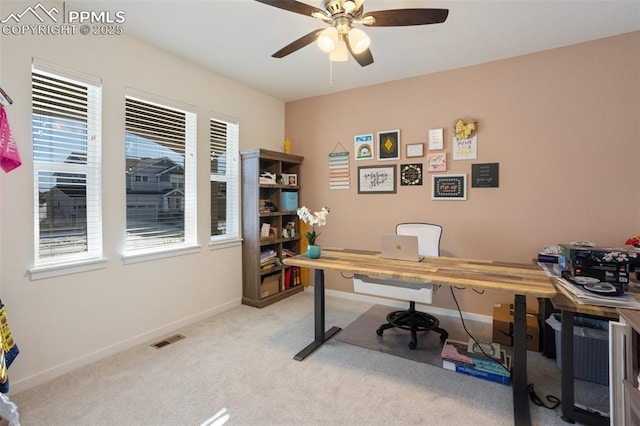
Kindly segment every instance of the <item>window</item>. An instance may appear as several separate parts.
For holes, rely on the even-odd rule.
[[[35,60],[32,67],[32,128],[34,175],[34,203],[35,249],[34,264],[35,268],[70,264],[102,258],[101,165],[101,81],[97,79]]]
[[[125,125],[126,185],[126,236],[125,241],[127,254],[151,254],[196,245],[196,114],[183,106],[148,94],[139,94],[129,89],[126,99]]]
[[[239,171],[238,162],[239,140],[239,124],[212,118],[210,122],[210,169],[211,191],[211,238],[212,242],[239,238],[239,208],[238,204],[239,196]]]

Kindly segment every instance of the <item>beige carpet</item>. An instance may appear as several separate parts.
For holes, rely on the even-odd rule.
[[[22,426],[117,425],[121,426],[204,425],[219,412],[229,416],[227,425],[416,425],[427,426],[479,424],[497,426],[513,425],[512,395],[510,387],[462,375],[425,363],[414,361],[332,339],[302,362],[294,361],[292,356],[313,340],[313,295],[305,291],[263,309],[241,306],[222,314],[178,330],[186,338],[159,349],[146,345],[135,347],[10,397],[18,406]],[[334,325],[345,327],[371,308],[372,304],[328,296],[326,304],[326,327]],[[559,392],[558,370],[553,359],[537,365],[531,360],[529,377],[541,395]],[[531,404],[532,425],[564,425],[557,411],[542,409]],[[529,353],[529,359],[542,359],[539,353]]]

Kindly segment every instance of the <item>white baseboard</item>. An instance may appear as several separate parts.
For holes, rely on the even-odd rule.
[[[407,301],[403,301],[377,297],[363,294],[340,291],[335,290],[325,289],[325,295],[369,303],[380,304],[396,308],[407,308]],[[444,316],[460,318],[459,312],[455,310],[441,308],[431,305],[426,305],[416,304],[416,309],[425,310],[436,316]],[[489,324],[493,324],[493,317],[491,316],[467,312],[462,312],[462,315],[465,320],[471,320]],[[310,292],[314,292],[314,287],[308,286],[303,289]]]
[[[147,332],[118,343],[106,347],[64,363],[60,365],[19,380],[11,381],[10,391],[9,394],[15,394],[97,361],[104,358],[134,347],[152,341],[189,325],[227,311],[241,305],[241,299],[236,299],[224,304],[193,315],[163,326],[154,330]]]

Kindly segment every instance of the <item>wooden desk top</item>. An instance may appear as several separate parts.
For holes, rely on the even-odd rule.
[[[537,265],[500,262],[484,260],[444,257],[427,257],[421,262],[402,261],[382,259],[379,252],[322,247],[322,256],[317,259],[309,259],[305,254],[283,259],[284,265],[297,266],[314,269],[333,270],[366,275],[376,278],[391,278],[424,282],[442,285],[472,287],[478,289],[496,290],[537,297],[551,298],[557,293],[553,283]]]

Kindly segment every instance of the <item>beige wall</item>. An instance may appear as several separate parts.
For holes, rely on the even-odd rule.
[[[301,204],[314,208],[329,206],[332,212],[319,240],[322,245],[369,249],[378,247],[380,232],[393,232],[397,222],[420,221],[443,224],[444,230],[441,247],[443,255],[530,263],[542,246],[577,240],[590,240],[602,245],[621,246],[627,238],[640,233],[640,32],[614,37],[519,57],[285,104],[285,133],[292,141],[292,152],[305,157],[301,174]],[[449,173],[466,173],[470,179],[471,163],[500,163],[500,187],[488,189],[468,188],[467,201],[431,201],[430,177],[425,170],[423,187],[398,186],[396,195],[357,194],[357,166],[425,162],[425,158],[405,158],[405,144],[426,143],[428,129],[444,128]],[[400,161],[353,161],[353,136],[399,128],[403,155]],[[450,154],[453,123],[458,118],[478,120],[478,160],[453,161]],[[329,190],[327,156],[339,143],[351,152],[351,190]],[[494,302],[510,302],[513,296],[503,293],[479,295],[468,290],[456,292],[463,311],[490,314]],[[328,272],[328,289],[351,291],[351,281]],[[436,306],[454,308],[449,290],[444,288],[434,297]]]
[[[208,120],[212,111],[239,119],[242,149],[261,147],[280,150],[284,136],[284,102],[221,77],[127,36],[2,36],[0,84],[16,102],[6,111],[24,162],[21,167],[0,177],[0,217],[4,219],[0,228],[0,281],[3,302],[7,305],[10,324],[21,353],[11,368],[11,391],[15,392],[101,357],[166,334],[179,326],[240,304],[241,294],[241,245],[215,249],[209,248],[210,210]],[[105,256],[108,260],[104,269],[34,281],[29,280],[27,270],[33,266],[33,168],[31,162],[31,87],[30,78],[32,57],[102,78],[103,86],[103,174],[105,181],[103,198],[104,214],[103,223]],[[125,265],[122,258],[124,243],[125,211],[124,97],[127,86],[194,106],[198,115],[198,241],[201,246],[198,253],[165,259]]]

